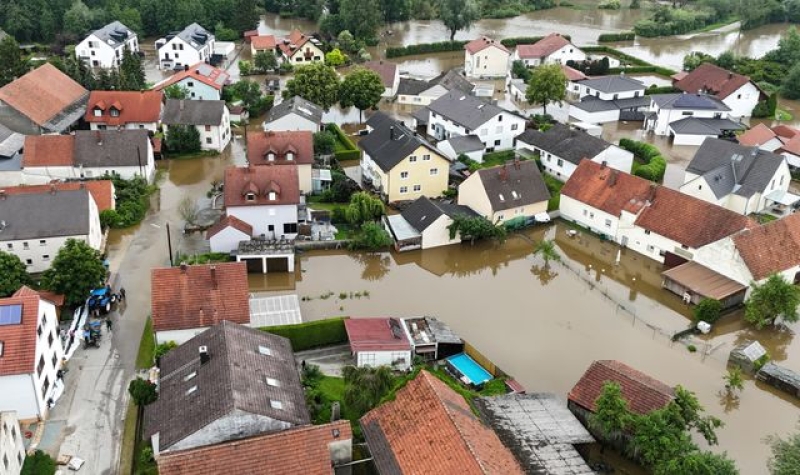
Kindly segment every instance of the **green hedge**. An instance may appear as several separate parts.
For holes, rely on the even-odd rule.
[[[520,44],[532,44],[539,41],[544,37],[538,36],[534,37],[516,37],[508,38],[501,40],[501,45],[508,47],[514,47]],[[568,40],[572,40],[570,35],[560,35]]]
[[[443,42],[418,44],[401,47],[392,47],[386,49],[386,58],[395,58],[397,57],[432,53],[454,51],[461,51],[468,41],[445,41]]]
[[[641,164],[635,161],[633,167],[632,171],[634,175],[656,182],[661,182],[663,179],[667,163],[658,148],[652,145],[624,138],[620,140],[619,146],[624,149],[633,153],[635,157]]]
[[[606,42],[633,41],[636,35],[633,31],[629,31],[629,32],[609,33],[600,34],[597,41],[601,43]]]
[[[332,123],[327,125],[326,129],[334,134],[336,138],[336,142],[334,146],[334,155],[338,161],[351,160],[361,160],[361,151],[355,144],[337,125]]]
[[[653,85],[646,89],[644,94],[647,95],[665,94],[670,93],[677,93],[682,91],[672,86],[657,86]]]
[[[261,327],[260,330],[288,338],[291,342],[293,351],[301,351],[314,348],[345,343],[348,341],[347,333],[345,328],[344,321],[347,317],[338,317],[328,319],[308,322],[294,325],[284,325],[268,327]]]
[[[671,69],[658,66],[654,66],[636,66],[620,68],[612,68],[607,72],[610,74],[618,74],[622,73],[631,74],[642,74],[653,73],[668,77],[673,75],[677,72]]]

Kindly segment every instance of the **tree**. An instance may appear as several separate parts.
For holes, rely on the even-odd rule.
[[[343,29],[350,31],[355,37],[363,40],[376,38],[376,32],[383,22],[383,15],[380,0],[341,0],[339,7],[339,16],[341,17]]]
[[[69,9],[65,13],[63,21],[64,30],[75,35],[83,35],[90,29],[92,21],[92,12],[87,5],[80,0],[76,0]]]
[[[517,60],[512,62],[512,75],[516,78],[521,79],[527,83],[531,76],[531,72],[522,60]]]
[[[20,475],[51,475],[55,474],[57,465],[55,460],[46,453],[40,450],[36,450],[34,454],[26,456]]]
[[[654,468],[654,475],[739,475],[739,471],[732,460],[728,458],[727,453],[718,454],[707,451],[694,450],[679,457],[670,460]]]
[[[462,240],[469,240],[472,245],[476,240],[487,239],[495,239],[501,241],[505,239],[507,232],[504,226],[494,224],[483,216],[470,216],[458,214],[452,217],[453,222],[448,227],[450,240],[455,239],[458,234]]]
[[[358,192],[351,196],[349,205],[345,210],[346,219],[351,223],[356,225],[360,225],[367,222],[373,222],[380,218],[385,212],[383,203],[380,199],[366,192]]]
[[[340,49],[348,53],[356,52],[358,49],[358,45],[353,36],[351,32],[347,30],[343,30],[338,34],[337,38],[337,42]]]
[[[386,23],[409,20],[411,16],[410,5],[410,0],[382,0],[382,8],[383,18]]]
[[[589,426],[593,429],[598,431],[607,439],[612,438],[618,433],[625,431],[632,424],[632,414],[629,412],[627,400],[622,396],[621,388],[619,384],[615,382],[608,381],[603,384],[601,393],[595,401],[595,409],[594,414],[590,415],[589,422]]]
[[[0,298],[8,297],[30,281],[25,265],[16,255],[0,251]]]
[[[788,28],[785,35],[779,40],[777,48],[767,53],[764,59],[791,67],[800,61],[800,34],[794,26]]]
[[[683,63],[683,71],[691,71],[695,69],[702,64],[706,62],[714,62],[713,56],[707,54],[702,52],[693,52],[688,55],[684,56]]]
[[[742,371],[739,367],[731,367],[723,378],[725,382],[726,391],[731,394],[737,391],[742,391],[744,388],[744,383]]]
[[[325,54],[325,64],[334,68],[342,65],[347,62],[347,56],[342,53],[340,49],[336,48],[331,51]]]
[[[800,300],[800,289],[785,280],[779,274],[771,274],[763,284],[752,283],[753,288],[749,298],[745,303],[745,320],[760,329],[769,324],[774,323],[779,316],[788,322],[796,322],[799,317],[797,311]]]
[[[41,287],[65,296],[65,303],[70,306],[78,306],[84,304],[91,290],[104,284],[106,276],[106,269],[102,262],[100,252],[92,248],[85,241],[69,239],[59,251],[52,263],[51,267],[43,273],[41,280]]]
[[[716,299],[704,298],[695,307],[693,311],[695,321],[703,321],[709,323],[714,323],[719,319],[722,309],[722,303]]]
[[[0,43],[0,87],[1,87],[24,75],[29,70],[29,64],[23,57],[19,45],[12,36],[8,35]]]
[[[364,367],[346,366],[342,370],[345,388],[344,395],[344,402],[351,411],[359,417],[375,407],[380,401],[392,388],[395,380],[390,368],[386,366],[373,367],[369,366]]]
[[[800,472],[800,432],[797,432],[785,438],[774,435],[770,436],[765,439],[770,446],[771,452],[771,457],[768,462],[768,467],[771,475],[798,475]]]
[[[151,404],[157,400],[158,396],[156,385],[148,380],[136,378],[130,382],[128,391],[132,399],[137,406],[142,407]]]
[[[168,133],[166,139],[166,147],[170,152],[181,153],[198,153],[201,149],[200,134],[196,127],[192,125],[171,125],[168,129]]]
[[[363,121],[363,110],[370,108],[374,108],[380,101],[381,97],[385,90],[381,77],[375,72],[371,70],[362,68],[357,68],[346,75],[340,86],[339,92],[340,102],[343,107],[355,106],[359,111],[359,116],[360,122]]]
[[[546,114],[546,108],[548,103],[553,102],[562,103],[566,96],[566,77],[559,63],[546,65],[539,66],[534,70],[528,83],[526,94],[527,101],[532,104],[541,104],[543,107],[543,113]]]
[[[328,109],[338,101],[339,79],[335,71],[330,67],[322,63],[314,63],[297,67],[293,79],[289,80],[283,93],[285,98],[299,96],[318,105],[324,109]]]
[[[386,230],[379,224],[375,222],[370,222],[362,225],[355,237],[351,241],[350,250],[360,250],[375,251],[384,249],[392,244],[392,239]]]
[[[177,342],[171,340],[158,344],[155,349],[155,358],[157,359],[162,357],[166,354],[171,350],[178,347]]]
[[[315,155],[328,155],[333,153],[335,148],[336,139],[333,133],[326,130],[324,131],[318,132],[313,135],[313,147]]]
[[[164,94],[167,99],[186,99],[189,95],[189,91],[187,87],[182,86],[179,84],[174,84],[164,88]]]
[[[545,260],[545,265],[549,265],[550,260],[554,261],[559,262],[561,261],[561,257],[556,248],[553,240],[543,239],[536,244],[532,254],[541,256]]]
[[[800,63],[796,63],[789,71],[784,80],[780,90],[782,96],[788,99],[800,99]]]
[[[270,51],[262,51],[257,52],[253,60],[254,68],[264,73],[275,70],[278,66],[278,62],[274,52]]]
[[[255,28],[259,21],[259,14],[256,0],[234,0],[234,7],[232,11],[232,17],[230,20],[230,26],[240,33]]]
[[[131,52],[126,48],[119,68],[119,75],[120,89],[134,91],[145,89],[146,85],[144,67],[140,56]]]
[[[182,219],[184,219],[189,225],[193,225],[196,221],[199,216],[200,212],[199,206],[193,198],[189,195],[185,195],[181,200],[178,206],[178,212]]]
[[[450,31],[450,40],[453,41],[457,31],[462,30],[468,30],[474,22],[480,19],[480,8],[475,0],[439,0],[438,4],[439,18]]]
[[[245,108],[254,115],[258,115],[254,109],[257,109],[263,96],[259,85],[257,82],[250,80],[243,79],[228,87],[228,89],[233,98],[237,100],[241,100]]]

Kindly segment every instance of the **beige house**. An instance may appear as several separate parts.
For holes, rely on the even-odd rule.
[[[466,206],[458,205],[446,200],[430,200],[425,197],[421,197],[412,203],[399,214],[384,216],[384,226],[390,234],[395,243],[395,249],[400,252],[418,249],[427,249],[447,245],[461,243],[461,236],[458,232],[451,239],[449,227],[454,223],[454,217],[460,215],[468,217],[478,216],[473,210]]]
[[[371,132],[358,143],[363,152],[361,164],[362,180],[366,186],[374,189],[388,202],[415,200],[420,197],[439,197],[447,189],[450,161],[432,145],[399,122],[378,111],[366,122]]]
[[[472,78],[500,78],[506,76],[510,59],[510,51],[498,41],[485,37],[481,37],[468,43],[464,46],[465,50],[464,67],[466,76]]]
[[[550,194],[535,161],[515,161],[499,166],[480,170],[472,175],[459,185],[458,204],[470,207],[478,214],[497,224],[503,224],[529,221],[539,214],[546,213]]]
[[[324,53],[321,48],[321,44],[319,40],[310,35],[305,34],[298,30],[293,30],[288,37],[279,42],[278,46],[285,60],[296,66],[314,62],[324,61],[325,57]]]

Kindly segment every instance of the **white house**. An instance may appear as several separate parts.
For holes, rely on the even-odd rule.
[[[230,83],[230,76],[228,72],[224,70],[205,63],[199,63],[187,67],[154,86],[153,90],[162,91],[169,86],[176,85],[186,89],[187,95],[186,99],[209,100],[222,100],[222,88]]]
[[[525,119],[521,116],[478,98],[466,94],[459,90],[452,90],[431,103],[423,112],[427,117],[427,134],[439,140],[445,140],[454,136],[476,135],[484,145],[484,153],[506,150],[514,148],[514,138],[525,129]]]
[[[458,232],[452,239],[448,228],[453,222],[453,218],[458,215],[469,217],[478,216],[471,208],[446,201],[438,200],[431,200],[423,196],[413,202],[399,214],[384,216],[384,226],[393,238],[396,251],[405,251],[417,249],[427,249],[447,245],[461,243],[461,237]]]
[[[162,121],[165,126],[165,138],[169,136],[170,126],[193,126],[198,130],[202,150],[213,150],[221,153],[230,142],[231,138],[229,110],[225,101],[199,100],[186,100],[168,99],[163,112]]]
[[[451,90],[457,89],[466,94],[472,94],[476,87],[470,82],[456,69],[452,69],[429,80],[421,80],[404,77],[400,78],[397,93],[397,103],[404,104],[426,106]]]
[[[371,366],[369,367],[388,366],[395,370],[402,371],[408,370],[411,366],[412,360],[412,346],[407,338],[401,322],[394,318],[347,318],[344,322],[347,333],[351,351],[356,360],[356,366],[360,367]]]
[[[325,56],[322,50],[322,43],[312,35],[308,35],[296,29],[285,38],[278,42],[278,47],[283,56],[283,60],[287,61],[296,66],[313,62],[320,62],[325,60]]]
[[[581,80],[577,74],[571,72],[566,76],[577,79],[573,81],[568,80],[568,91],[571,96],[580,98],[580,101],[570,104],[569,111],[569,116],[579,121],[594,124],[599,124],[624,120],[642,120],[651,100],[644,96],[645,86],[641,81],[622,75],[596,77]]]
[[[230,215],[224,217],[217,223],[207,230],[206,237],[210,243],[211,252],[225,253],[229,253],[237,249],[240,242],[250,240],[253,236],[253,230],[251,225],[242,221],[234,216]]]
[[[92,91],[87,102],[87,111],[84,120],[89,123],[91,130],[105,130],[109,128],[140,129],[145,129],[155,133],[160,122],[162,108],[163,94],[159,91]]]
[[[231,167],[226,169],[224,181],[224,201],[227,215],[235,217],[252,226],[252,235],[273,239],[285,238],[290,240],[295,238],[299,221],[298,210],[301,201],[297,167],[289,165],[281,166],[265,166]]]
[[[724,103],[730,110],[730,118],[737,121],[751,116],[753,110],[761,99],[766,99],[766,95],[761,90],[749,77],[729,71],[711,63],[703,63],[691,72],[679,74],[674,83],[674,87],[689,94],[695,94],[700,93],[712,95]]]
[[[675,145],[700,145],[708,137],[733,137],[734,131],[745,129],[743,125],[730,119],[729,115],[730,109],[716,97],[704,94],[696,94],[679,93],[675,94],[660,94],[650,96],[650,106],[644,122],[644,129],[657,135],[673,137]]]
[[[89,66],[109,69],[118,68],[121,64],[125,50],[135,54],[139,52],[138,34],[117,20],[91,33],[75,47],[75,53],[78,59],[83,61]]]
[[[312,168],[315,162],[313,140],[313,134],[308,131],[270,131],[266,132],[252,132],[247,135],[246,143],[248,165],[254,166],[291,166],[297,168],[300,194],[311,194],[313,190],[313,173]]]
[[[400,80],[399,75],[399,69],[396,64],[381,60],[375,61],[367,61],[362,66],[367,69],[371,70],[380,76],[385,89],[385,90],[381,97],[388,98],[394,98],[397,94]]]
[[[575,61],[577,62],[586,60],[586,54],[561,35],[557,33],[552,33],[533,44],[529,44],[517,45],[512,57],[512,61],[522,61],[527,67],[533,67],[544,64],[550,64],[554,63],[566,65],[568,61]]]
[[[26,455],[25,448],[23,442],[23,434],[15,411],[2,411],[0,414],[0,458],[3,462],[4,474],[11,475],[20,475],[21,471]]]
[[[155,44],[158,54],[158,69],[181,69],[185,66],[192,65],[203,62],[210,62],[215,49],[215,36],[197,23],[192,23],[180,32],[157,40]]]
[[[11,297],[0,299],[0,371],[0,406],[6,411],[15,411],[18,419],[27,421],[47,418],[49,410],[48,402],[52,395],[57,379],[57,373],[61,368],[64,352],[58,330],[58,320],[55,305],[42,297],[35,291],[27,287],[22,287]]]
[[[482,37],[469,42],[465,45],[464,70],[467,77],[478,78],[501,78],[506,76],[508,70],[510,54],[507,48],[498,41],[486,37]]]
[[[589,96],[602,100],[608,100],[627,99],[644,96],[645,88],[644,83],[636,79],[620,74],[621,75],[600,76],[578,81],[576,82],[579,87],[578,96],[582,98]]]
[[[319,106],[298,96],[295,96],[273,107],[268,113],[263,125],[264,131],[294,131],[303,130],[315,133],[322,130],[322,119],[323,111]]]
[[[565,182],[583,160],[590,160],[599,163],[605,163],[610,167],[628,173],[632,170],[633,154],[598,137],[591,136],[585,132],[573,129],[560,123],[556,123],[544,133],[530,128],[516,138],[516,148],[520,154],[530,156],[538,154],[545,172],[559,180]]]
[[[95,250],[101,250],[102,235],[97,205],[87,189],[59,191],[54,188],[50,191],[37,193],[9,194],[0,191],[0,250],[15,255],[26,265],[28,273],[39,273],[48,269],[63,245],[70,239],[82,240]]]

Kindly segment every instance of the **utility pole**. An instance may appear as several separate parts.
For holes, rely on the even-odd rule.
[[[168,245],[169,258],[171,267],[174,267],[174,263],[172,247],[171,239],[170,226],[168,221],[166,224],[167,239]]]

